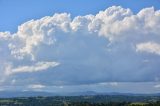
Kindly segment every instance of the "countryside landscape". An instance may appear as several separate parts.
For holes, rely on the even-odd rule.
[[[160,0],[0,0],[0,106],[160,106]]]
[[[160,106],[160,96],[152,95],[131,95],[127,94],[129,95],[124,95],[120,94],[122,95],[98,95],[74,96],[47,96],[27,97],[22,97],[6,98],[0,99],[0,106]]]

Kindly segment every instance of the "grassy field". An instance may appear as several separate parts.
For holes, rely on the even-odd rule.
[[[109,95],[98,95],[96,96],[62,96],[44,97],[27,97],[9,98],[4,98],[0,99],[0,106],[160,106],[160,97],[158,96],[132,96],[114,95],[115,96]]]

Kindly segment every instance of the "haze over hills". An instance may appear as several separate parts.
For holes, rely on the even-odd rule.
[[[121,96],[119,95],[124,96],[160,96],[160,93],[148,94],[142,94],[126,93],[110,92],[111,93],[102,92],[104,93],[100,92],[102,93],[92,91],[80,92],[62,92],[56,93],[58,92],[54,93],[56,92],[51,92],[35,91],[0,91],[0,98],[5,98],[20,97],[33,97],[42,96],[46,97],[51,96],[90,96],[101,95],[116,96]]]

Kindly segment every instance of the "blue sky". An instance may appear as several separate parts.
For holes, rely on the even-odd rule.
[[[0,72],[2,73],[0,76],[0,90],[38,90],[63,92],[80,91],[87,91],[91,90],[101,92],[120,92],[143,93],[156,93],[160,92],[160,76],[159,72],[160,56],[160,0],[93,0],[81,0],[77,1],[69,0],[13,0],[0,0],[0,55],[0,65],[1,63]]]
[[[101,10],[107,9],[106,8],[114,5],[121,6],[125,8],[129,8],[134,12],[136,13],[143,8],[148,7],[152,7],[153,5],[155,9],[160,9],[160,1],[158,0],[113,0],[88,0],[77,0],[79,1],[71,0],[33,0],[0,0],[0,10],[1,14],[0,21],[0,31],[9,31],[13,32],[17,31],[17,26],[27,21],[32,19],[36,19],[40,18],[44,16],[50,16],[54,14],[54,13],[58,13],[65,12],[69,13],[74,17],[78,15],[95,14]]]

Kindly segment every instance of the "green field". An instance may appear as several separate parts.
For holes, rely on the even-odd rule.
[[[160,97],[158,96],[133,96],[115,95],[98,95],[96,96],[62,96],[44,97],[27,97],[9,98],[1,98],[0,101],[0,106],[160,106]]]

